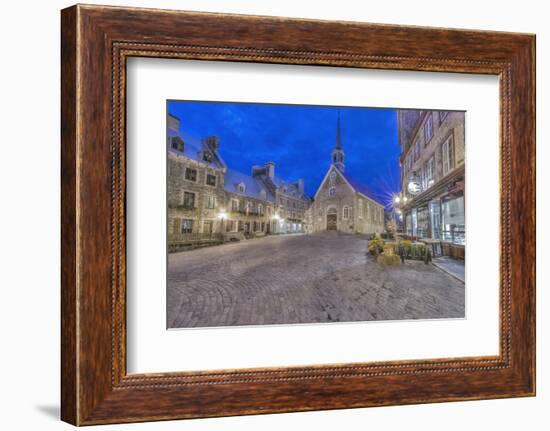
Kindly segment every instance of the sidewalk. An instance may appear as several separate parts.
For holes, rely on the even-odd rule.
[[[442,256],[444,257],[438,257],[433,259],[432,262],[434,266],[463,282],[465,282],[465,265],[464,261],[450,258],[451,257]]]

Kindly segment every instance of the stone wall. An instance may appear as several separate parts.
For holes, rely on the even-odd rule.
[[[402,190],[406,193],[409,176],[415,170],[420,177],[427,161],[433,156],[435,160],[434,173],[434,185],[445,176],[443,172],[441,147],[448,137],[452,136],[454,148],[454,169],[465,163],[465,116],[464,112],[449,112],[445,118],[441,118],[440,111],[429,111],[423,117],[417,131],[411,139],[411,143],[408,148],[402,159]],[[412,164],[410,170],[406,162],[407,155],[415,152],[414,144],[418,139],[420,147],[419,157]],[[424,131],[424,125],[429,115],[433,121],[433,137],[426,143]]]
[[[169,239],[181,233],[181,219],[193,220],[192,233],[203,233],[205,229],[205,222],[212,222],[212,232],[221,232],[221,221],[218,216],[219,210],[225,206],[224,178],[222,169],[216,169],[208,167],[196,161],[169,151],[167,167],[167,195],[168,217],[168,235]],[[195,193],[194,205],[192,209],[184,206],[184,191]],[[196,181],[191,181],[185,178],[185,172],[188,167],[197,171]],[[207,174],[216,175],[216,186],[206,184]],[[214,208],[207,208],[210,195],[215,198]]]

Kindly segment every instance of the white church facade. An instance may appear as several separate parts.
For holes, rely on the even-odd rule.
[[[380,233],[384,232],[384,206],[376,200],[366,186],[355,181],[345,171],[345,155],[342,147],[340,125],[340,121],[338,117],[336,139],[336,144],[331,156],[331,164],[314,196],[310,211],[311,232],[330,231],[336,231],[348,233],[360,233],[365,234]]]

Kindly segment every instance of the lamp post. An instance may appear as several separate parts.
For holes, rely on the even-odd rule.
[[[218,213],[218,218],[221,219],[221,232],[223,235],[224,231],[224,222],[227,218],[227,214],[224,208]]]

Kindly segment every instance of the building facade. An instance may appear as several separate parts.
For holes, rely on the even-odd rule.
[[[463,259],[466,239],[464,190],[465,182],[465,113],[456,111],[434,111],[400,110],[398,114],[399,139],[401,148],[401,175],[402,193],[400,201],[405,233],[411,237],[433,243],[435,253],[449,255]]]
[[[191,238],[210,238],[216,235],[222,240],[238,239],[269,234],[296,233],[305,231],[305,219],[310,200],[304,193],[303,179],[293,182],[275,176],[275,164],[271,161],[262,166],[254,166],[250,174],[245,174],[229,168],[222,159],[219,153],[219,139],[214,136],[199,140],[182,132],[179,118],[169,114],[167,118],[167,179],[168,233],[169,245]]]
[[[361,233],[365,234],[380,233],[384,232],[384,206],[377,201],[367,187],[353,180],[345,171],[345,154],[342,146],[341,137],[340,118],[338,117],[336,136],[336,143],[331,156],[331,163],[315,195],[308,214],[311,226],[306,229],[311,232],[328,231],[338,231],[348,233]]]

